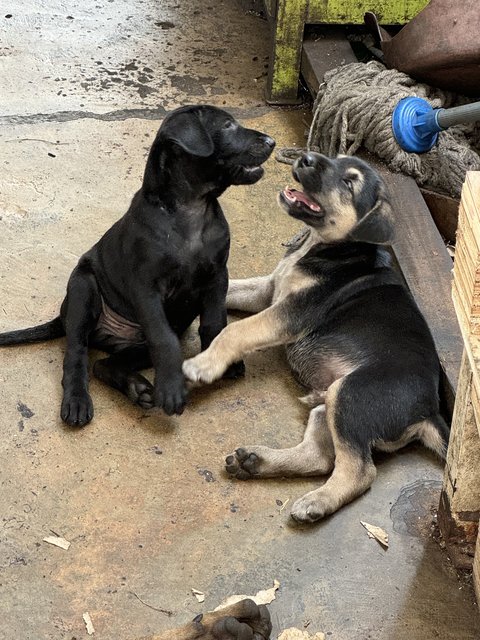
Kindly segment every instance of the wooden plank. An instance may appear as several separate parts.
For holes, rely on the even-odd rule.
[[[458,217],[459,201],[444,194],[440,194],[424,187],[419,187],[437,227],[443,237],[451,243],[455,243],[456,232],[458,224]]]
[[[299,101],[297,97],[303,35],[307,9],[307,5],[304,0],[278,0],[276,15],[273,25],[272,53],[271,54],[266,88],[267,100],[270,104],[297,104]]]
[[[394,253],[407,284],[430,328],[448,384],[453,392],[456,388],[463,347],[463,343],[451,296],[452,286],[452,270],[453,264],[440,234],[435,225],[418,187],[412,178],[391,172],[383,166],[374,162],[385,180],[389,189],[396,218],[396,240],[393,246]]]
[[[475,553],[473,567],[473,579],[477,602],[480,602],[480,530],[477,539],[476,549]]]
[[[472,369],[466,351],[462,359],[448,450],[444,474],[443,486],[438,517],[443,536],[452,560],[456,567],[470,568],[472,561],[472,557],[478,532],[478,523],[480,515],[480,468],[477,463],[480,455],[480,440],[477,423],[472,401],[473,383]]]
[[[479,248],[480,238],[480,212],[477,204],[480,199],[480,172],[468,172],[463,188],[459,210],[459,226],[457,238],[456,257],[454,271],[455,285],[454,290],[456,302],[459,308],[459,318],[462,329],[468,335],[464,335],[464,341],[468,342],[474,339],[470,334],[480,334],[480,252]]]
[[[396,241],[393,248],[399,266],[414,298],[425,317],[432,333],[446,379],[445,391],[449,410],[453,411],[453,402],[463,348],[463,344],[451,297],[452,277],[452,261],[416,182],[410,177],[391,172],[379,160],[362,153],[363,157],[380,171],[390,191],[396,216]],[[315,41],[311,40],[304,43],[302,70],[310,91],[315,95],[326,71],[339,65],[357,61],[348,42],[337,29],[332,34]]]
[[[333,68],[357,61],[349,42],[346,38],[345,27],[332,27],[316,30],[315,35],[305,39],[303,45],[301,64],[301,72],[309,90],[316,97],[320,85],[323,81],[324,73]]]

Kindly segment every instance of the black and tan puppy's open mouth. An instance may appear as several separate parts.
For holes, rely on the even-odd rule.
[[[293,188],[287,187],[280,193],[279,200],[280,198],[280,203],[285,205],[289,213],[294,216],[297,212],[312,213],[320,216],[322,212],[322,208],[302,191]]]

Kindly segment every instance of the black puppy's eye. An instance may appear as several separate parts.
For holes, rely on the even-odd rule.
[[[223,125],[223,129],[229,129],[233,127],[234,125],[233,121],[228,121]]]

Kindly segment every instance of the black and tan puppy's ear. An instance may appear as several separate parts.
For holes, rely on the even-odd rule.
[[[349,235],[352,240],[374,244],[388,245],[393,243],[394,237],[393,210],[389,201],[386,189],[383,185],[379,188],[378,197],[374,205],[358,222],[352,230]]]
[[[194,116],[191,112],[187,112],[178,114],[166,121],[160,132],[160,139],[167,140],[176,143],[187,153],[194,156],[203,158],[208,157],[214,153],[214,145],[210,135],[198,116]]]

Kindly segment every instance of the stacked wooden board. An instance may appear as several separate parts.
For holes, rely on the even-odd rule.
[[[456,566],[470,567],[473,559],[474,581],[477,595],[480,601],[480,540],[478,536],[480,513],[480,297],[480,172],[468,172],[463,188],[459,212],[452,295],[463,338],[464,350],[455,403],[450,441],[447,457],[439,514],[439,522],[453,560]]]
[[[453,295],[457,316],[465,338],[471,334],[480,336],[480,172],[468,172],[462,191],[462,196],[459,211],[459,217],[455,256]]]

